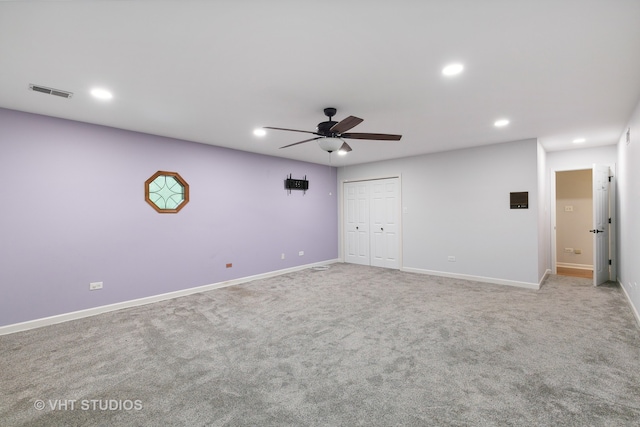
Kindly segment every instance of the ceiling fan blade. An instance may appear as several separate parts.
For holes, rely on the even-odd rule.
[[[299,130],[293,129],[284,128],[274,127],[266,127],[265,125],[264,129],[280,130],[287,131],[292,131],[296,132],[309,133],[313,134],[318,135],[318,133],[310,131]]]
[[[349,152],[352,151],[351,147],[345,142],[344,142],[339,151]]]
[[[285,148],[293,146],[307,142],[323,138],[324,137],[315,137],[317,138],[313,138],[301,141],[287,145],[280,147],[281,148]]]
[[[340,134],[349,130],[361,123],[363,119],[353,116],[350,116],[339,122],[330,128],[330,132],[336,133]]]
[[[387,134],[371,133],[347,133],[339,135],[341,138],[354,139],[380,140],[397,141],[401,139],[402,135]]]

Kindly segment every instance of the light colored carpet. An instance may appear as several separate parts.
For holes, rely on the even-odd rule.
[[[618,286],[591,287],[589,279],[551,276],[540,291],[536,291],[345,264],[335,264],[325,271],[307,270],[209,292],[0,337],[0,426],[127,425],[241,426],[636,426],[640,420],[640,331]]]

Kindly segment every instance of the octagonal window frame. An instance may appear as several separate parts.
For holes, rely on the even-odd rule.
[[[145,181],[145,201],[159,213],[178,213],[189,201],[189,184],[177,172],[163,171],[158,171]],[[156,192],[150,191],[150,185],[159,177],[171,177],[181,185],[183,189],[182,200],[175,208],[163,208],[159,206],[151,199],[150,195]]]

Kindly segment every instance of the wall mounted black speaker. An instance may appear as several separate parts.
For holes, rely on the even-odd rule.
[[[528,209],[528,192],[510,192],[510,209]]]

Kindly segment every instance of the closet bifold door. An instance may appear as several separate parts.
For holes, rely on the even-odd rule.
[[[398,177],[367,181],[349,182],[344,184],[344,246],[345,262],[366,265],[397,269],[399,268],[400,192]]]
[[[345,262],[350,263],[366,265],[370,265],[369,208],[370,203],[369,194],[369,181],[361,181],[359,182],[344,183],[344,246]]]

